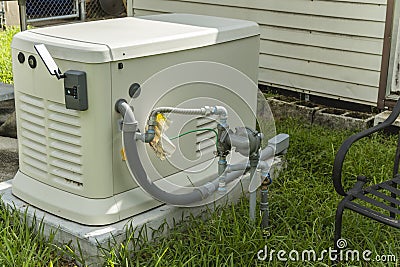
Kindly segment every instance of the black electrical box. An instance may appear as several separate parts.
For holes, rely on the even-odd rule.
[[[88,108],[87,88],[86,73],[82,71],[72,70],[68,70],[65,74],[64,82],[65,104],[67,109],[70,109],[82,111],[87,110]]]

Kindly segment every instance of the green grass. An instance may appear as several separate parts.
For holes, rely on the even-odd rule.
[[[4,31],[0,31],[0,82],[6,83],[10,84],[13,83],[12,67],[11,56],[11,47],[10,47],[13,36],[18,32],[19,32],[19,28],[17,27],[9,27]]]
[[[1,203],[0,208],[0,266],[48,266],[49,262],[60,263],[64,262],[59,249],[52,244],[53,236],[47,239],[44,237],[43,230],[43,224],[39,221],[28,222],[26,215],[22,216],[15,210],[13,210]],[[39,231],[34,231],[35,227]]]

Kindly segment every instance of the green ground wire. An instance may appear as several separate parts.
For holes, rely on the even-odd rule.
[[[216,139],[216,144],[218,144],[218,133],[215,129],[209,128],[200,128],[202,129],[189,130],[191,131],[186,132],[174,137],[170,138],[170,140],[173,140],[181,137],[191,133],[205,131],[210,131],[214,132]]]

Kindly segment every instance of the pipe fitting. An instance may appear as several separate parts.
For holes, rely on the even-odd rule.
[[[227,120],[228,116],[227,115],[228,113],[226,108],[222,106],[214,106],[212,112],[212,114],[220,116],[219,117],[219,122],[222,126],[227,127]]]
[[[144,139],[145,143],[149,143],[153,140],[155,136],[155,132],[154,127],[153,125],[150,125],[145,133]]]
[[[202,196],[202,199],[206,199],[207,198],[217,190],[216,186],[212,183],[211,182],[207,182],[207,183],[203,185],[196,188],[195,190],[200,192]]]
[[[226,108],[222,106],[214,106],[213,110],[213,114],[217,115],[222,118],[227,118],[227,115],[228,113]]]
[[[217,126],[218,134],[217,152],[217,156],[221,157],[225,157],[229,154],[231,149],[231,145],[227,141],[228,137],[228,133],[227,129],[228,125],[223,125],[219,123]]]
[[[229,138],[226,138],[226,142],[231,146],[235,147],[235,150],[244,156],[247,156],[251,158],[257,158],[258,162],[259,155],[259,151],[261,146],[262,136],[260,133],[247,127],[238,127],[234,133],[231,129],[228,132]]]
[[[122,117],[124,116],[126,111],[123,105],[121,104],[126,103],[128,102],[124,99],[120,99],[116,101],[115,106],[115,110],[122,115]]]
[[[261,185],[261,192],[260,209],[260,213],[262,217],[261,222],[261,228],[264,229],[268,228],[269,224],[269,210],[268,191],[268,187],[272,182],[272,180],[269,173],[262,173],[260,177],[264,179]]]
[[[135,140],[137,140],[141,141],[145,143],[149,143],[154,139],[155,135],[155,131],[151,129],[147,129],[149,130],[144,133],[139,133],[141,132],[137,131],[135,136]]]
[[[123,99],[119,99],[116,103],[115,108],[124,118],[122,127],[122,131],[127,132],[132,132],[136,133],[137,127],[138,122],[133,118],[128,116],[126,118],[125,115],[128,111],[132,111],[131,108],[127,102]]]
[[[204,115],[204,116],[208,116],[212,114],[213,112],[213,108],[209,106],[204,106],[206,107],[201,108]]]
[[[270,175],[270,173],[264,173],[266,172],[262,173],[261,174],[261,178],[263,181],[261,185],[261,189],[264,190],[268,190],[268,186],[272,184],[272,179]]]

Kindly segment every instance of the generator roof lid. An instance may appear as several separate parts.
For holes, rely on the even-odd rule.
[[[187,14],[165,14],[140,17],[131,17],[65,25],[35,29],[17,34],[13,39],[12,47],[18,49],[34,53],[33,44],[44,43],[55,58],[91,63],[97,63],[114,61],[172,52],[206,46],[248,37],[258,35],[259,31],[257,24],[253,22],[233,19]]]

